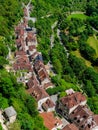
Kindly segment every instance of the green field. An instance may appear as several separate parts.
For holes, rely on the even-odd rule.
[[[80,50],[75,50],[77,51],[74,51],[71,53],[78,57],[84,60],[86,65],[89,67],[91,66],[91,62],[82,57],[79,51]]]
[[[95,49],[97,58],[98,56],[98,40],[96,36],[93,36],[89,37],[89,39],[87,41],[88,44]]]
[[[68,16],[69,21],[71,18],[77,18],[85,20],[87,17],[85,14],[80,14],[76,13],[78,14],[72,14]]]

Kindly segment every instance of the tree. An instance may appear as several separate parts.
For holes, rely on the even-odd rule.
[[[95,48],[94,50],[90,45],[89,47],[89,44],[82,42],[80,42],[79,45],[81,47],[79,47],[81,55],[85,57],[86,59],[91,61],[92,63],[96,54]]]
[[[63,70],[62,65],[59,59],[55,59],[53,62],[54,69],[57,74],[61,74]]]
[[[91,98],[88,98],[88,104],[93,112],[96,114],[98,114],[98,96],[95,96]]]
[[[38,115],[38,111],[36,110],[37,106],[37,104],[34,99],[33,97],[32,99],[32,97],[28,95],[26,100],[25,103],[27,106],[29,114],[30,114],[34,117],[36,117]]]
[[[75,73],[78,78],[81,78],[83,72],[86,68],[85,64],[83,60],[79,58],[74,55],[70,54],[68,60],[69,58],[69,63],[72,68],[74,73]]]
[[[34,24],[32,20],[29,20],[28,22],[28,26],[32,28],[33,26],[34,28]]]
[[[88,96],[88,97],[92,97],[96,95],[96,92],[94,87],[93,86],[91,81],[90,80],[86,80],[88,81],[85,81],[85,84],[83,88],[86,93]]]
[[[4,66],[4,65],[8,63],[8,61],[2,56],[0,56],[0,68],[1,70]]]
[[[94,87],[97,93],[98,91],[98,73],[96,73],[94,69],[90,67],[87,67],[89,68],[85,68],[87,69],[83,72],[82,79],[85,83],[86,80],[90,80],[92,83],[92,84]]]
[[[2,108],[3,109],[7,108],[9,105],[8,104],[8,100],[6,98],[2,97],[2,94],[0,92],[0,110]]]

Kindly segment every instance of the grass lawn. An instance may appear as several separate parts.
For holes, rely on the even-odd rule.
[[[79,51],[80,50],[75,50],[77,51],[74,51],[71,53],[78,57],[84,60],[86,65],[89,67],[91,66],[91,62],[82,57]]]
[[[71,18],[79,18],[84,20],[88,17],[84,14],[72,14],[68,16],[69,21]]]
[[[95,49],[97,58],[98,56],[98,40],[96,36],[90,36],[87,41],[88,44]]]

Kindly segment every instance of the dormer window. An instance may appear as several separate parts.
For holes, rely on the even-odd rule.
[[[77,117],[74,117],[74,120],[77,120]]]
[[[82,125],[81,128],[84,128],[84,125]]]
[[[74,111],[71,113],[74,114]]]
[[[86,115],[84,115],[83,118],[86,118]]]
[[[88,128],[92,127],[90,126],[92,125],[88,124]]]
[[[77,123],[81,122],[79,121],[81,120],[77,120]]]

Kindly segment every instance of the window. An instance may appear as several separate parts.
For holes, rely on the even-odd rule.
[[[74,120],[77,120],[77,117],[74,117]]]
[[[83,118],[86,118],[86,115],[84,115]]]
[[[71,113],[74,114],[74,111]]]
[[[77,120],[77,123],[81,122],[79,121],[81,120]]]
[[[84,128],[83,124],[81,127],[82,128]]]

